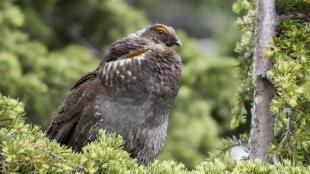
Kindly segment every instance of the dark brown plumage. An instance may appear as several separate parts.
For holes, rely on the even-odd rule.
[[[51,139],[55,139],[59,143],[67,145],[79,152],[83,146],[95,139],[99,129],[105,129],[107,132],[120,134],[125,139],[125,144],[124,149],[130,153],[132,157],[136,158],[140,164],[146,164],[154,159],[158,154],[162,148],[165,140],[168,121],[168,114],[177,94],[180,85],[181,59],[170,47],[174,45],[181,45],[181,43],[177,38],[174,30],[170,27],[160,24],[156,24],[148,28],[140,31],[124,38],[114,43],[109,52],[102,61],[96,70],[87,74],[78,81],[76,83],[55,114],[54,117],[46,131],[46,136]]]

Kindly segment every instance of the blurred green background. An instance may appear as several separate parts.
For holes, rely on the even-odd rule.
[[[40,125],[45,129],[53,113],[73,84],[84,74],[94,69],[114,41],[153,23],[162,23],[175,27],[184,45],[177,49],[183,60],[182,86],[170,116],[167,141],[159,158],[164,159],[171,159],[183,163],[190,168],[196,165],[221,146],[223,137],[228,137],[237,132],[241,133],[246,130],[248,123],[237,130],[230,129],[230,122],[238,85],[237,68],[238,63],[234,49],[235,44],[239,39],[240,35],[234,23],[236,18],[231,10],[233,0],[101,0],[0,0],[0,93],[14,97],[25,103],[28,122]]]

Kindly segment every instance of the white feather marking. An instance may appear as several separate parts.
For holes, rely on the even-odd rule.
[[[110,67],[113,62],[109,62],[108,64],[107,62],[106,68],[107,66],[106,70],[107,68],[106,72],[108,72],[110,68]]]
[[[107,76],[105,72],[105,82],[108,82],[108,74]]]
[[[97,110],[95,113],[95,117],[97,117],[101,116],[101,113]]]
[[[122,65],[126,64],[127,60],[119,60],[121,61],[117,61],[120,66],[124,66]]]
[[[104,66],[102,69],[99,69],[99,74],[102,75],[104,70]]]
[[[115,70],[119,63],[120,62],[116,61],[114,62],[109,62],[108,65],[109,71],[113,71],[112,72]],[[109,79],[109,86],[112,87],[113,85],[113,77],[114,73],[111,73]]]
[[[101,74],[105,76],[105,81],[107,84],[108,85],[112,87],[113,85],[113,74],[115,73],[111,73],[110,77],[109,78],[108,72],[117,69],[118,66],[124,66],[124,69],[126,69],[125,66],[133,61],[138,61],[138,64],[141,65],[141,63],[145,58],[145,54],[147,53],[144,53],[134,57],[130,57],[124,58],[120,60],[109,62],[106,63]],[[125,78],[125,76],[124,75],[120,75],[120,71],[118,69],[116,72],[116,77],[120,76],[123,81]],[[127,71],[128,76],[130,77],[133,74],[129,71]],[[136,77],[133,77],[134,80],[136,80]]]
[[[145,59],[144,55],[145,57],[145,53],[139,55],[138,56],[130,57],[128,57],[114,62],[118,62],[121,64],[119,65],[124,65],[133,61],[138,60],[139,62],[139,64],[141,64],[141,60],[144,60]]]
[[[145,59],[145,53],[142,54],[134,57],[127,57],[123,59],[115,61],[109,62],[105,64],[104,72],[105,74],[109,71],[113,71],[111,70],[115,69],[115,67],[119,66],[123,66],[133,61],[138,60],[139,64],[141,64],[141,61]]]
[[[127,69],[127,73],[129,77],[132,75],[131,71],[128,71]]]
[[[147,29],[142,29],[140,30],[135,33],[128,35],[131,36],[136,37],[140,37],[145,31]]]
[[[95,113],[95,117],[97,117],[101,115],[100,110],[100,109],[99,105],[95,105],[94,108],[96,112]]]
[[[113,85],[113,73],[111,73],[110,82],[110,87],[114,86]],[[111,71],[113,71],[114,65],[115,64],[111,64]]]
[[[106,66],[104,66],[101,74],[103,75],[106,74],[106,68],[107,70]]]
[[[111,62],[111,67],[110,71],[113,71],[116,66],[117,66],[117,62]]]

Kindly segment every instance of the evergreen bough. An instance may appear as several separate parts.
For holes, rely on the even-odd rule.
[[[190,171],[182,164],[171,161],[156,161],[147,166],[139,166],[135,160],[130,158],[128,153],[122,150],[123,142],[122,138],[113,134],[107,134],[101,130],[97,140],[84,147],[81,153],[77,153],[68,148],[46,138],[39,127],[24,123],[24,112],[23,105],[16,100],[0,95],[0,172],[5,174],[8,173],[107,173],[111,174],[126,173],[146,174],[150,173],[155,174],[193,173],[194,174],[207,173],[211,174],[236,173],[254,173],[267,174],[287,173],[306,174],[310,172],[310,167],[305,167],[301,165],[292,164],[290,161],[286,160],[275,165],[263,165],[258,161],[234,161],[219,159],[207,160],[203,162]]]

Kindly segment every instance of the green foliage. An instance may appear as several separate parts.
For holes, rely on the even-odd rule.
[[[269,56],[276,62],[272,71],[268,74],[277,90],[276,95],[272,103],[271,108],[272,112],[276,114],[277,119],[275,127],[278,141],[272,152],[276,154],[282,159],[289,159],[296,163],[299,162],[309,166],[310,162],[310,134],[309,130],[310,124],[310,101],[305,92],[310,89],[305,86],[309,83],[310,67],[310,50],[309,46],[310,42],[310,23],[296,20],[290,20],[288,21],[283,21],[278,28],[279,36],[274,39],[272,55]],[[289,126],[291,135],[286,135],[285,129]]]
[[[0,16],[2,16],[0,23],[0,37],[2,38],[0,41],[0,80],[1,78],[0,89],[1,93],[7,95],[20,98],[26,104],[26,112],[32,116],[27,119],[45,126],[48,121],[49,116],[50,117],[68,88],[73,84],[77,77],[90,70],[95,68],[96,62],[91,53],[86,49],[76,45],[69,45],[65,48],[53,51],[49,51],[42,43],[31,39],[28,34],[21,31],[19,28],[23,26],[24,16],[18,7],[13,5],[11,1],[5,0],[0,2]]]
[[[290,12],[297,13],[308,13],[310,10],[310,1],[308,0],[276,0],[276,7],[277,13],[281,14],[284,13],[292,13]]]
[[[30,33],[32,37],[44,43],[49,47],[54,48],[62,47],[71,42],[82,44],[93,44],[101,51],[105,51],[110,47],[111,43],[123,37],[129,33],[135,32],[139,29],[144,28],[148,23],[142,12],[129,6],[122,0],[60,0],[56,1],[52,0],[48,0],[43,3],[36,0],[19,1],[17,3],[21,8],[25,15],[25,24],[23,28]]]
[[[123,141],[121,137],[112,134],[108,135],[103,131],[100,132],[97,140],[84,147],[81,153],[76,153],[67,147],[61,146],[53,141],[49,141],[43,134],[37,126],[32,126],[23,122],[23,108],[22,104],[11,98],[0,96],[0,164],[1,173],[93,173],[130,173],[145,174],[150,173],[157,174],[167,173],[171,174],[178,173],[191,173],[195,174],[206,173],[214,174],[227,173],[258,173],[262,174],[277,173],[292,173],[305,174],[310,172],[310,168],[294,165],[288,161],[275,165],[263,165],[258,162],[238,161],[240,162],[226,161],[222,162],[217,159],[203,162],[197,166],[191,171],[186,170],[183,164],[179,164],[171,161],[156,161],[147,166],[139,166],[134,159],[130,158],[128,153],[122,150]]]
[[[274,66],[272,70],[268,72],[267,77],[274,85],[276,90],[276,94],[271,105],[271,110],[275,118],[275,140],[272,148],[269,154],[279,161],[284,161],[288,159],[294,164],[309,165],[310,147],[309,139],[310,115],[310,107],[309,92],[310,46],[310,26],[308,22],[300,20],[284,20],[277,27],[277,35],[273,38],[271,50],[266,50],[266,56],[273,60]],[[253,86],[250,81],[252,75],[251,70],[245,72],[251,65],[252,50],[253,44],[253,29],[255,21],[254,6],[253,1],[243,0],[238,0],[233,9],[238,12],[245,10],[245,15],[242,19],[238,19],[237,23],[241,28],[243,32],[242,40],[237,44],[236,49],[241,61],[240,67],[241,71],[240,76],[245,85],[241,86],[239,103],[248,102],[252,100],[252,95],[247,95],[251,98],[245,98],[247,91],[252,91]],[[278,0],[276,4],[278,13],[308,13],[310,6],[309,1],[305,0],[294,0],[290,1],[282,0]],[[238,104],[236,114],[232,124],[236,127],[240,122],[244,122],[244,117],[240,116],[243,109],[239,108],[243,106]]]
[[[239,17],[236,22],[242,32],[241,41],[237,42],[235,49],[235,52],[238,53],[239,65],[239,74],[240,82],[238,92],[236,99],[238,102],[233,111],[233,118],[231,122],[231,128],[237,128],[240,124],[244,124],[246,121],[246,114],[247,114],[246,110],[245,105],[251,105],[248,103],[252,103],[253,97],[252,91],[253,87],[252,80],[252,63],[253,49],[254,31],[255,15],[254,4],[247,0],[238,0],[232,7],[236,13],[240,13],[246,11],[245,15],[241,18]]]

